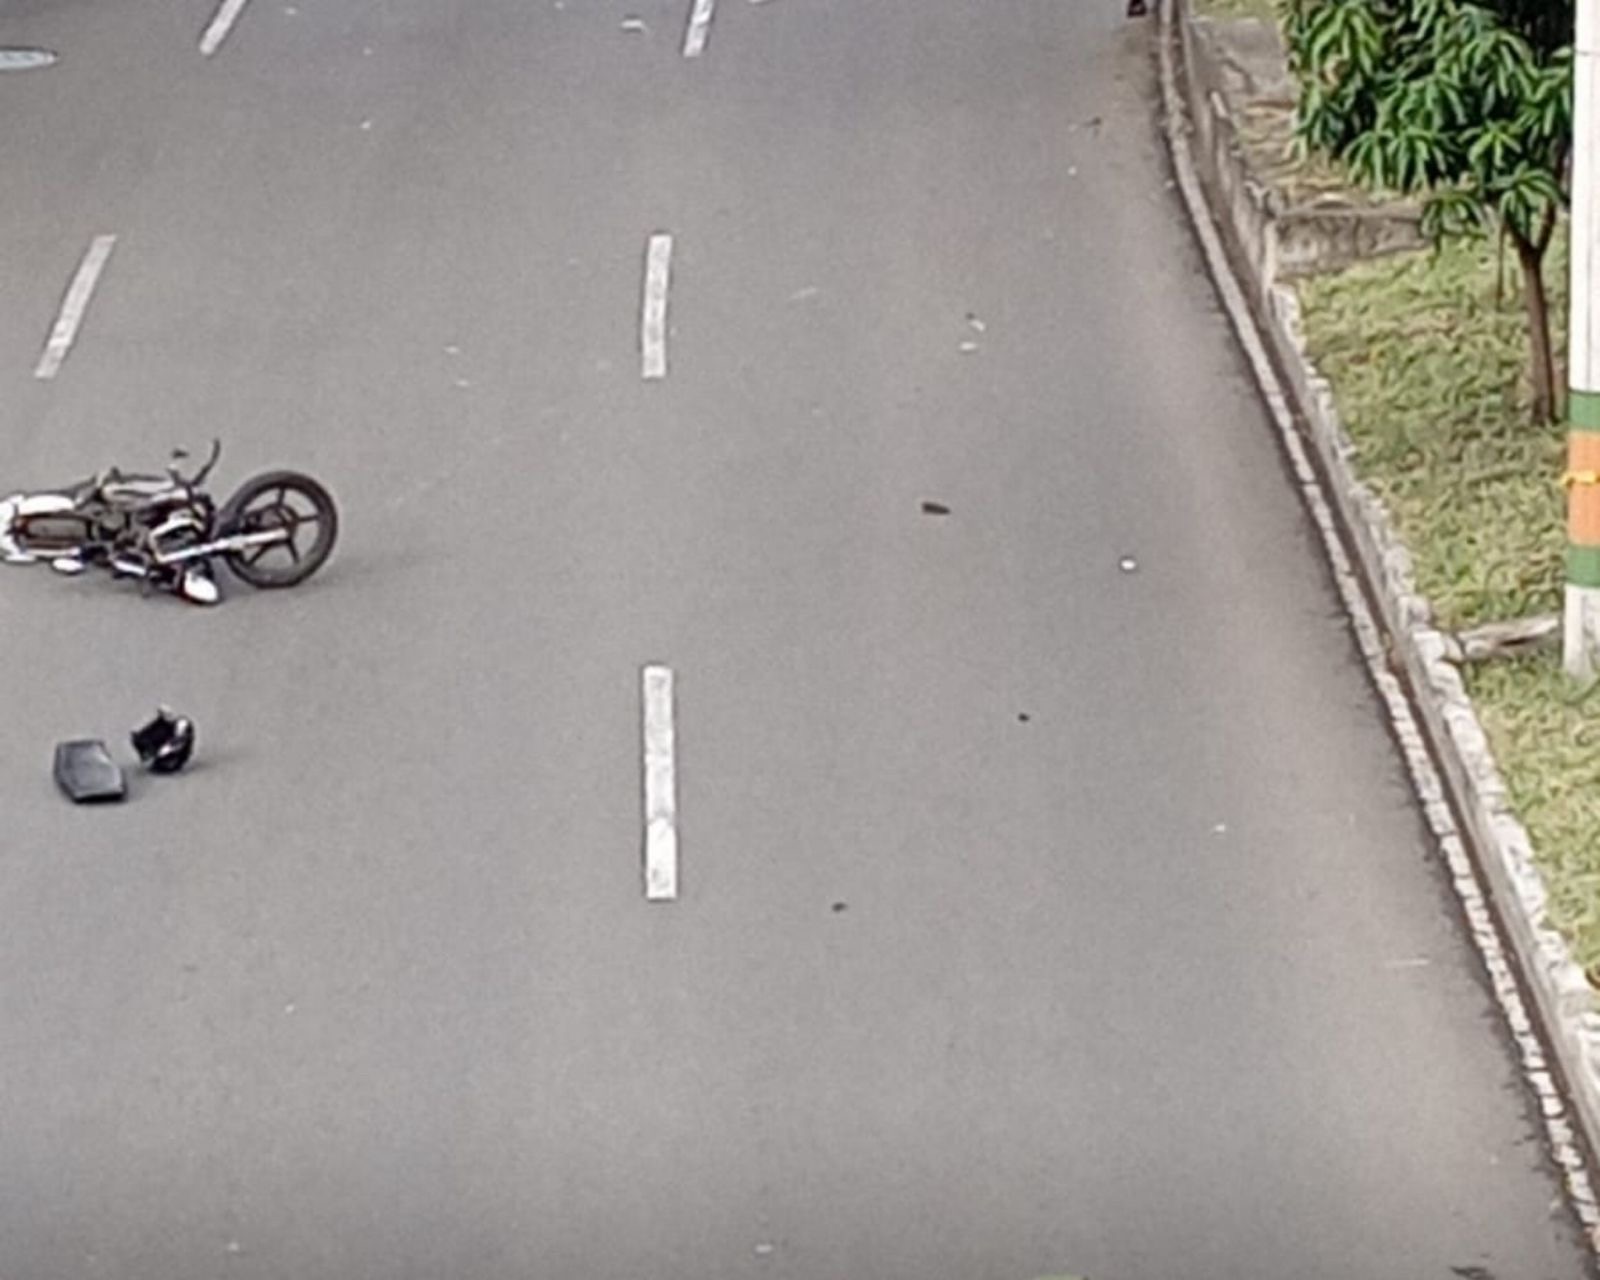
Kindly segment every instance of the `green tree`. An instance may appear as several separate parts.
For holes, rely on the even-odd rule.
[[[1496,14],[1508,29],[1524,37],[1536,51],[1546,56],[1553,55],[1573,44],[1576,18],[1575,0],[1475,0],[1480,6]]]
[[[1530,342],[1530,373],[1534,413],[1540,421],[1553,421],[1558,408],[1544,261],[1566,194],[1567,165],[1571,147],[1573,0],[1282,0],[1286,43],[1300,87],[1298,130],[1302,145],[1339,161],[1357,181],[1374,188],[1423,197],[1423,230],[1433,241],[1497,229],[1511,242],[1522,269]]]

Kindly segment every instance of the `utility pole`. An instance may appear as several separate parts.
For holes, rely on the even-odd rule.
[[[1600,674],[1600,314],[1596,294],[1600,286],[1600,64],[1600,0],[1576,0],[1577,21],[1573,123],[1571,243],[1569,449],[1565,481],[1568,494],[1568,549],[1564,612],[1564,666],[1569,677],[1587,684]]]

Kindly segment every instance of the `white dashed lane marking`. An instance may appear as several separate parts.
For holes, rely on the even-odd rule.
[[[666,377],[666,316],[673,240],[671,235],[659,233],[651,236],[648,243],[641,320],[642,377],[646,379],[660,379]]]
[[[217,51],[225,40],[248,0],[223,0],[201,38],[199,47],[202,55],[209,57]]]
[[[645,892],[648,901],[671,901],[677,898],[678,854],[676,819],[675,742],[672,668],[653,664],[642,669],[642,687],[645,848]]]
[[[54,379],[76,338],[99,278],[105,267],[116,241],[116,235],[105,234],[94,237],[69,286],[59,315],[50,333],[35,372],[37,379]]]
[[[709,37],[711,24],[714,14],[715,0],[694,0],[685,37],[683,52],[685,58],[699,57],[704,51]]]

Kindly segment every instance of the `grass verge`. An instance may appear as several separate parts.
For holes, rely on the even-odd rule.
[[[1559,611],[1563,576],[1564,497],[1556,482],[1563,464],[1564,428],[1533,425],[1528,418],[1527,341],[1519,273],[1490,240],[1365,262],[1340,273],[1301,282],[1307,338],[1312,357],[1333,387],[1362,478],[1383,498],[1395,527],[1414,556],[1418,589],[1432,602],[1440,625],[1457,630],[1485,622]],[[1590,975],[1600,973],[1600,695],[1575,703],[1554,654],[1466,669],[1467,682],[1519,815],[1527,826],[1551,892],[1552,915]],[[1564,349],[1567,257],[1564,240],[1557,239],[1547,267],[1559,349]]]

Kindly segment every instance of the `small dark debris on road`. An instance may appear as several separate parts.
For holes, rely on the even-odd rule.
[[[943,504],[930,501],[923,501],[920,508],[925,515],[945,516],[950,514],[950,508]]]
[[[188,762],[195,746],[195,729],[192,721],[185,717],[177,715],[165,707],[159,707],[155,717],[132,733],[130,740],[143,765],[153,773],[167,774],[179,772]]]
[[[57,743],[54,760],[54,776],[58,786],[74,804],[120,802],[126,798],[126,785],[122,770],[111,757],[103,740],[82,739]]]
[[[74,803],[122,802],[127,796],[126,780],[122,769],[112,757],[104,741],[99,739],[77,739],[58,743],[55,749],[53,772],[58,788]],[[191,759],[195,743],[195,730],[191,720],[160,706],[154,718],[131,733],[130,742],[144,767],[153,773],[170,774],[180,771]]]

